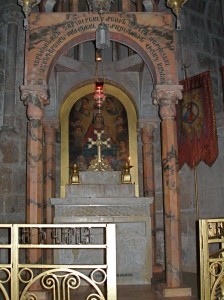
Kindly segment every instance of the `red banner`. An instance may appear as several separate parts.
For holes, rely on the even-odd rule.
[[[210,71],[208,71],[182,81],[180,83],[183,87],[183,100],[179,101],[177,109],[178,131],[178,141],[179,169],[186,163],[190,168],[194,168],[196,166],[202,161],[210,166],[214,163],[218,155],[218,143],[216,131],[216,122],[213,104],[212,84],[211,83]]]

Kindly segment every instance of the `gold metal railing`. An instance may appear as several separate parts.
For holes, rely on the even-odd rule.
[[[224,300],[224,219],[208,219],[206,220],[199,220],[200,249],[200,272],[201,300]]]
[[[0,300],[69,300],[74,299],[97,300],[117,300],[116,277],[116,245],[115,224],[59,224],[61,225],[27,224],[0,224]]]

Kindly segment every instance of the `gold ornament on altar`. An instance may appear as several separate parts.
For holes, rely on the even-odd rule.
[[[112,171],[112,169],[107,160],[103,158],[102,157],[102,146],[104,145],[108,148],[110,148],[111,147],[110,142],[110,138],[107,138],[107,139],[103,141],[100,136],[104,133],[103,129],[100,133],[96,130],[94,130],[94,133],[97,137],[96,141],[95,141],[91,138],[88,139],[89,143],[88,145],[88,149],[92,148],[95,144],[97,147],[97,157],[91,161],[88,170],[95,171]]]
[[[71,183],[72,185],[81,183],[79,181],[79,171],[78,166],[79,165],[75,164],[74,163],[73,168],[71,179]]]
[[[122,176],[121,174],[122,183],[127,184],[133,183],[131,181],[131,175],[130,170],[133,166],[130,165],[130,157],[127,162],[126,161],[122,169]]]
[[[166,3],[168,7],[172,9],[173,12],[176,16],[177,20],[176,24],[176,28],[177,30],[181,30],[180,15],[181,7],[182,9],[183,5],[188,1],[186,0],[167,0],[167,2]]]

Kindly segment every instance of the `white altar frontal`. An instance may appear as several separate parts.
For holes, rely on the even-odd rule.
[[[135,197],[135,184],[123,184],[121,181],[121,172],[117,171],[84,171],[79,173],[79,184],[66,185],[66,194],[65,198],[52,198],[51,203],[55,208],[54,224],[71,223],[116,223],[116,229],[117,282],[119,285],[135,284],[150,284],[152,275],[152,256],[151,233],[150,205],[153,201],[153,198]],[[74,264],[78,261],[85,261],[87,258],[78,253],[71,252],[57,258],[63,263],[70,259]],[[99,260],[100,263],[101,258],[95,256],[94,251],[92,257],[87,259],[91,261]],[[94,235],[93,238],[98,238]]]

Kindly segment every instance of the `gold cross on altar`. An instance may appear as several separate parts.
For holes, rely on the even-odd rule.
[[[102,158],[102,150],[101,148],[104,144],[107,148],[111,148],[110,141],[111,141],[110,138],[107,138],[107,139],[103,141],[100,136],[104,133],[103,129],[100,133],[96,130],[94,130],[94,134],[98,135],[97,136],[97,138],[95,141],[91,138],[88,138],[88,143],[89,141],[88,148],[88,149],[92,148],[95,144],[97,147],[97,160],[95,159],[91,161],[89,169],[91,170],[98,171],[102,171],[111,170],[111,167],[109,166],[107,161]]]

